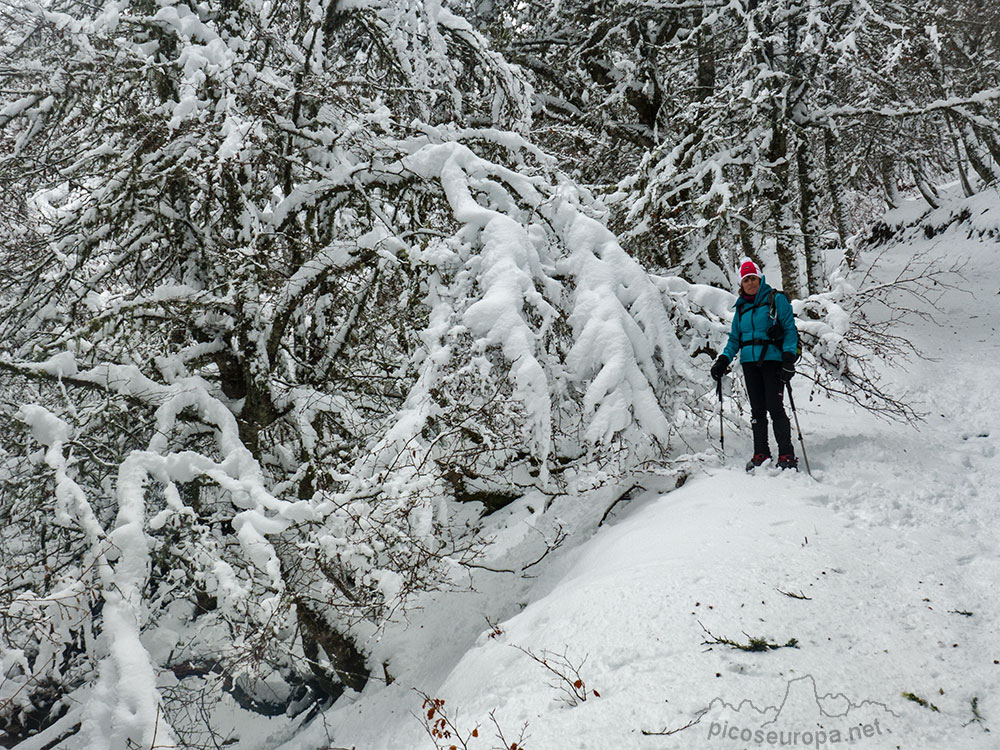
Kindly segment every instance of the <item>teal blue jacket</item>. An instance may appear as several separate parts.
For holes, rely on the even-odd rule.
[[[727,344],[722,354],[732,362],[736,353],[740,352],[740,363],[751,363],[760,361],[762,352],[764,361],[781,361],[784,352],[797,353],[798,340],[792,308],[788,299],[781,291],[775,294],[775,308],[776,318],[783,328],[783,337],[779,341],[764,345],[768,340],[767,331],[775,321],[770,316],[770,307],[768,299],[772,289],[762,277],[759,290],[752,303],[748,303],[740,294],[734,306],[735,312]]]

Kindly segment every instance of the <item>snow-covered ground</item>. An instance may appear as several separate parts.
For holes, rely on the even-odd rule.
[[[345,699],[304,727],[272,724],[238,732],[240,748],[414,750],[436,747],[426,728],[445,715],[462,735],[436,740],[438,747],[500,748],[491,713],[510,744],[530,750],[797,747],[834,748],[995,748],[1000,727],[1000,488],[998,367],[1000,363],[1000,245],[995,238],[969,237],[968,222],[927,240],[919,233],[887,254],[882,273],[889,274],[910,254],[924,250],[949,259],[968,259],[960,289],[943,289],[933,321],[917,320],[905,333],[926,356],[899,363],[887,376],[926,418],[916,427],[879,421],[864,411],[809,395],[809,381],[795,379],[796,401],[813,473],[749,476],[741,468],[750,448],[749,431],[727,434],[727,458],[701,464],[684,486],[669,492],[646,491],[619,506],[600,529],[596,523],[621,487],[541,513],[541,499],[526,499],[492,517],[501,549],[507,540],[522,555],[554,533],[553,514],[573,533],[563,546],[533,569],[538,578],[484,572],[473,579],[476,591],[431,597],[373,646],[373,663],[385,662],[392,685],[372,681],[361,695]],[[967,201],[976,223],[1000,225],[1000,202],[995,193]],[[711,641],[725,638],[747,645],[752,637],[782,647],[752,653]],[[446,701],[429,722],[421,693]],[[567,699],[578,675],[585,701]],[[564,681],[538,661],[542,659],[571,679]]]

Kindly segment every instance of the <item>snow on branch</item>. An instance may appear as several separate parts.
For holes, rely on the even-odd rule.
[[[672,413],[678,406],[676,398],[684,389],[684,381],[694,373],[686,362],[656,289],[645,271],[624,252],[611,232],[568,201],[548,212],[566,247],[573,249],[562,264],[575,281],[570,319],[576,338],[566,360],[578,381],[587,382],[585,407],[594,412],[586,433],[589,440],[598,443],[624,432],[629,440],[639,440],[643,432],[666,444]],[[667,395],[666,409],[657,396]]]
[[[94,747],[125,747],[130,740],[142,747],[176,747],[171,728],[161,721],[161,698],[157,689],[154,667],[139,637],[146,615],[142,591],[148,575],[149,551],[142,525],[142,493],[119,493],[119,511],[114,530],[110,534],[105,532],[83,490],[72,478],[64,447],[69,438],[69,426],[42,406],[24,405],[17,416],[31,428],[34,439],[46,447],[45,462],[54,471],[58,513],[67,521],[73,519],[89,541],[88,555],[101,580],[101,591],[104,600],[101,637],[94,656],[98,666],[98,678],[93,690],[100,699],[87,701],[79,713],[81,724],[80,734],[86,745]]]
[[[855,107],[850,106],[832,107],[814,110],[805,117],[804,124],[810,124],[826,126],[832,118],[856,118],[867,115],[888,118],[907,118],[924,116],[930,113],[952,111],[964,112],[964,108],[975,105],[979,105],[1000,100],[1000,87],[985,89],[968,96],[956,96],[932,100],[923,105],[909,106]],[[997,127],[995,121],[965,113],[977,124],[993,129]]]
[[[587,196],[567,187],[523,176],[480,158],[461,142],[429,143],[404,160],[405,168],[429,180],[438,178],[460,227],[450,243],[442,270],[454,280],[437,291],[426,339],[430,342],[421,377],[408,397],[407,415],[385,437],[410,442],[429,417],[426,394],[446,363],[456,361],[455,336],[470,335],[473,354],[482,355],[495,346],[508,364],[508,376],[525,416],[525,443],[536,460],[545,465],[554,449],[553,415],[566,413],[571,383],[583,387],[578,416],[585,443],[595,449],[616,439],[667,442],[679,377],[691,376],[656,290],[642,268],[621,249],[611,231],[585,213]]]

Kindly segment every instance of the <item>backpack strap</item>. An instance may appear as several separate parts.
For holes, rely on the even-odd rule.
[[[771,320],[775,322],[777,321],[776,305],[776,295],[785,293],[778,290],[771,289],[769,292],[768,299],[769,315]]]
[[[767,302],[769,313],[769,319],[771,323],[768,330],[770,331],[775,325],[780,325],[777,317],[776,308],[776,296],[784,293],[772,288],[768,293]],[[777,343],[769,336],[765,338],[758,362],[761,365],[764,361],[765,355],[769,346],[773,343]]]

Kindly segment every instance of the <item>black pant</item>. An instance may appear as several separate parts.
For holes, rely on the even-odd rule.
[[[755,453],[770,455],[767,427],[767,416],[770,415],[779,455],[793,454],[790,423],[783,406],[783,393],[784,385],[778,377],[783,363],[776,361],[765,361],[761,363],[751,363],[743,364],[744,377],[751,406],[752,427]]]

